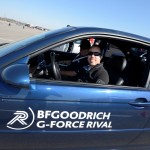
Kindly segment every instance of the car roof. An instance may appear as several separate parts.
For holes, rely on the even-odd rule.
[[[95,35],[99,36],[100,35],[106,37],[112,37],[125,38],[131,40],[133,40],[144,43],[149,46],[150,44],[150,39],[148,38],[133,34],[116,30],[102,28],[94,27],[74,27],[70,26],[68,27],[67,27],[55,30],[49,31],[43,33],[26,39],[15,43],[6,45],[6,47],[5,47],[0,50],[1,54],[0,56],[2,57],[7,55],[7,54],[11,55],[7,57],[11,58],[12,59],[8,61],[9,64],[9,61],[12,62],[20,58],[30,54],[44,47],[49,45],[53,45],[60,42],[65,40],[69,38],[79,37],[88,36],[97,36]],[[6,63],[6,59],[9,60],[6,58],[2,59],[1,60],[0,65]]]
[[[150,43],[150,38],[149,38],[142,36],[131,33],[126,32],[112,29],[101,28],[97,27],[73,27],[77,30],[76,31],[84,33],[89,33],[87,32],[91,33],[95,33],[93,32],[106,35],[112,35],[120,37],[132,38],[133,39],[145,42]]]

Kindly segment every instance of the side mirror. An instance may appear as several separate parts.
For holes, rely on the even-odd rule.
[[[25,64],[15,64],[7,67],[3,70],[1,75],[3,80],[7,83],[15,86],[24,87],[26,88],[29,87],[30,82],[29,75],[29,70],[27,65]]]

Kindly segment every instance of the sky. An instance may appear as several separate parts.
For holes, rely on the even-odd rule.
[[[136,34],[150,38],[150,0],[0,0],[0,17],[5,17],[23,22],[33,24],[31,25],[39,26],[53,30],[64,27],[67,25],[76,26],[87,26],[105,28],[118,30]]]

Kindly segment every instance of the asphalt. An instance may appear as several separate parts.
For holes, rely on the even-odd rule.
[[[9,26],[9,22],[5,21],[1,21],[0,19],[0,44],[3,43],[10,43],[18,41],[32,36],[43,32],[43,31],[36,29],[35,29],[28,27],[23,27],[22,25],[18,25],[14,23],[10,23],[10,24]]]

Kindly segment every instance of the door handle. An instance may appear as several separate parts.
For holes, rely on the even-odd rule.
[[[150,101],[149,101],[145,98],[138,98],[134,101],[129,102],[130,105],[138,107],[150,107]]]

